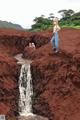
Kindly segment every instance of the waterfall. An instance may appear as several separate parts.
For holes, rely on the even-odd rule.
[[[20,94],[19,103],[19,114],[21,115],[28,116],[26,115],[31,115],[32,113],[32,99],[31,99],[33,94],[32,81],[31,75],[30,64],[28,63],[29,64],[24,64],[22,65],[19,79],[19,90]]]
[[[23,59],[22,56],[22,52],[21,54],[17,54],[17,55],[13,57],[19,61],[16,63],[22,65],[20,73],[19,82],[19,91],[20,95],[19,100],[19,113],[18,120],[49,120],[45,117],[39,116],[40,115],[33,114],[32,107],[32,99],[31,99],[33,95],[33,91],[32,80],[31,75],[30,64],[33,62],[31,60]]]

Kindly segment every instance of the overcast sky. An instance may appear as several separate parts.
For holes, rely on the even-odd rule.
[[[0,20],[2,20],[15,23],[20,24],[22,27],[27,28],[31,26],[32,23],[33,25],[33,22],[32,22],[34,18],[40,16],[40,15],[44,15],[48,17],[50,13],[55,13],[53,14],[57,17],[61,17],[57,14],[57,11],[64,9],[70,9],[68,8],[72,9],[77,12],[78,11],[80,11],[80,0],[0,0]]]

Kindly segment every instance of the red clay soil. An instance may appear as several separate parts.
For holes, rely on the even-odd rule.
[[[67,54],[61,53],[56,55],[55,54],[47,55],[49,56],[44,56],[43,58],[35,60],[32,64],[32,74],[34,90],[34,101],[33,103],[34,113],[39,113],[37,114],[43,115],[47,117],[51,120],[74,120],[72,119],[76,120],[76,115],[78,120],[80,119],[80,61],[77,60],[73,57]],[[47,52],[48,54],[48,51]]]
[[[56,54],[52,51],[52,47],[50,41],[52,33],[52,31],[32,32],[20,31],[9,29],[0,29],[0,114],[6,114],[6,119],[9,120],[15,120],[15,118],[14,117],[18,115],[18,99],[19,95],[18,84],[20,66],[18,66],[16,62],[18,62],[12,56],[16,54],[22,52],[24,57],[29,59],[33,59],[33,62],[31,66],[33,82],[34,93],[33,100],[33,109],[34,113],[44,116],[48,117],[51,120],[80,120],[80,30],[72,29],[62,29],[59,34],[60,36],[60,40],[59,44],[61,51],[61,53]],[[36,46],[37,49],[35,51],[27,49],[29,42],[34,42]]]
[[[80,28],[79,30],[73,29],[63,29],[61,30],[59,36],[60,34],[60,40],[59,38],[60,43],[60,47],[63,51],[64,50],[69,53],[73,54],[77,53],[76,54],[80,53]]]
[[[13,58],[7,55],[1,54],[0,52],[0,114],[2,114],[6,115],[6,120],[12,120],[16,113],[17,114],[18,114],[17,109],[17,107],[16,107],[18,104],[18,96],[19,94],[18,89],[18,85],[17,78],[19,69],[16,63],[16,60]]]
[[[14,55],[15,54],[22,52],[24,49],[25,48],[29,45],[29,42],[34,42],[37,48],[49,42],[51,36],[51,32],[47,31],[41,32],[28,32],[19,30],[9,29],[0,29],[0,53],[5,54],[5,53]]]
[[[0,29],[0,114],[5,114],[6,116],[6,120],[14,120],[14,118],[17,114],[18,116],[18,95],[19,97],[18,83],[20,72],[20,66],[17,65],[17,61],[13,58],[13,54],[14,55],[18,53],[23,52],[23,50],[24,50],[27,45],[28,47],[29,42],[35,42],[36,46],[37,47],[38,47],[46,43],[48,43],[49,39],[48,35],[44,34],[46,32],[38,33],[32,33],[24,31],[20,31],[18,30],[19,31],[12,29]],[[38,41],[36,40],[40,40]],[[40,41],[41,40],[41,43]]]
[[[72,29],[62,29],[60,32],[60,49],[61,53],[59,53],[55,54],[52,50],[52,47],[50,43],[43,46],[38,49],[34,50],[36,51],[31,53],[30,54],[28,58],[30,58],[34,60],[32,64],[32,74],[34,90],[33,107],[34,113],[48,117],[51,120],[80,120],[80,30]]]
[[[63,51],[74,55],[78,56],[79,53],[80,55],[80,30],[78,30],[70,28],[66,28],[62,29],[59,33],[59,48]],[[52,45],[47,46],[49,47],[45,46],[46,47],[42,46],[40,47],[42,48],[36,49],[35,53],[34,50],[32,53],[31,51],[28,57],[27,53],[28,55],[28,51],[25,47],[23,54],[25,58],[29,58],[33,59],[39,58],[43,56],[47,55],[47,51],[51,52],[52,51],[51,46]],[[50,38],[49,41],[51,40],[51,36],[52,32],[51,31],[49,31],[45,33],[47,35],[48,34]],[[51,43],[50,41],[49,43]],[[50,35],[49,33],[50,32]],[[46,48],[47,47],[47,50]],[[34,57],[35,55],[35,58]]]
[[[48,31],[50,30],[48,30],[37,32],[31,32],[24,30],[25,31],[21,30],[10,29],[4,28],[2,29],[1,27],[0,32],[0,36],[6,35],[11,36],[15,35],[13,36],[17,35],[15,36],[27,36],[33,34],[42,35],[43,36],[47,36],[47,37],[51,35],[52,33],[51,34],[52,30]],[[47,33],[47,34],[46,35],[46,33]]]

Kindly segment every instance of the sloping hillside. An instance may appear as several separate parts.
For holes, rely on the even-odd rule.
[[[45,116],[49,118],[49,120],[80,120],[80,30],[72,29],[68,29],[62,29],[59,34],[60,38],[59,42],[60,48],[61,53],[57,53],[56,55],[52,49],[51,43],[44,45],[34,51],[29,52],[31,51],[26,48],[24,52],[24,57],[28,58],[33,60],[32,67],[32,74],[34,90],[33,105],[33,109],[35,114],[37,114]]]
[[[59,34],[60,38],[59,42],[61,53],[55,54],[52,49],[52,47],[50,41],[52,33],[52,31],[34,32],[28,32],[13,30],[4,29],[0,30],[0,114],[5,114],[7,119],[8,120],[16,120],[15,117],[18,116],[18,99],[19,95],[18,84],[20,68],[21,66],[18,65],[16,60],[12,57],[16,54],[22,52],[24,57],[33,60],[31,67],[33,83],[34,96],[33,97],[33,112],[40,115],[45,116],[49,118],[49,120],[80,120],[80,30],[72,29],[67,28],[69,29],[62,29]],[[34,42],[36,46],[36,50],[34,51],[27,51],[30,49],[27,49],[28,47],[29,42]]]
[[[10,28],[19,29],[23,29],[20,25],[11,23],[12,22],[2,21],[0,19],[0,28]]]

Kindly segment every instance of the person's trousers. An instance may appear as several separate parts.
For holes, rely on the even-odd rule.
[[[58,49],[58,32],[55,32],[52,37],[52,47]]]

